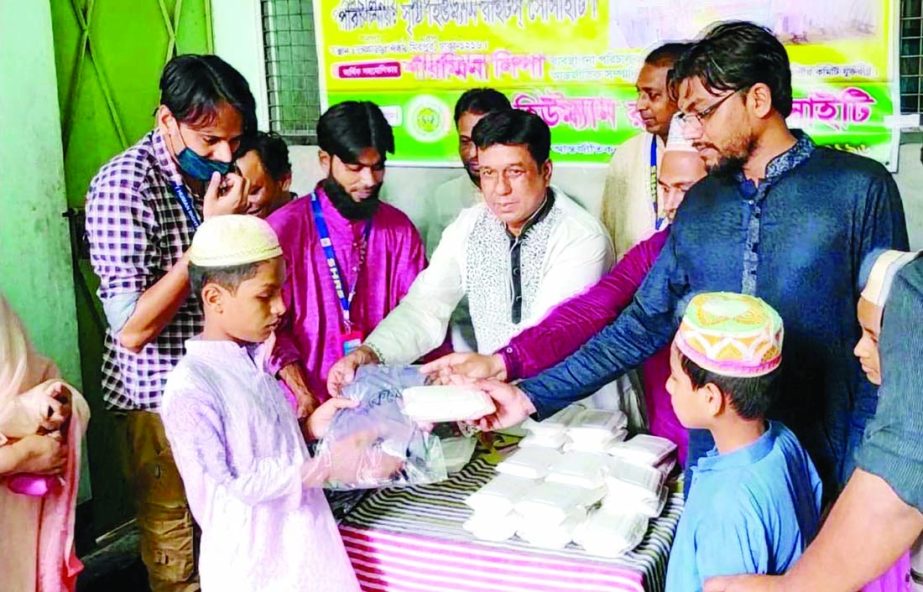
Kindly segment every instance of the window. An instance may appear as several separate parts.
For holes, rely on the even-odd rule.
[[[312,0],[261,0],[267,80],[270,128],[295,144],[307,144],[316,142],[316,122],[320,115],[320,104],[318,88],[318,70],[313,17]]]
[[[899,59],[901,112],[905,114],[919,113],[923,107],[923,89],[920,84],[923,79],[923,49],[921,45],[923,41],[923,0],[901,0],[900,48]]]

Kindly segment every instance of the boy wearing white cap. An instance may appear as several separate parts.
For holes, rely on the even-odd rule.
[[[309,455],[304,437],[320,437],[337,409],[356,405],[345,399],[330,399],[307,418],[301,428],[276,379],[264,369],[274,342],[273,333],[285,311],[280,292],[286,272],[278,239],[266,221],[253,216],[229,215],[208,219],[197,231],[190,249],[190,281],[195,292],[200,295],[205,315],[203,334],[186,342],[187,352],[167,380],[161,413],[193,515],[202,529],[199,570],[203,591],[346,591],[359,589],[333,518],[320,486],[329,478],[346,481],[363,451],[359,445],[336,451],[336,465]]]

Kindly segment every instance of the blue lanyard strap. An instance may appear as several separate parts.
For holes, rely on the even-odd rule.
[[[171,187],[174,194],[189,222],[194,233],[201,224],[202,220],[195,208],[193,199],[191,195],[184,185],[179,183],[171,182]]]
[[[657,137],[653,134],[650,149],[650,188],[652,196],[652,205],[655,217],[655,230],[659,231],[666,218],[659,216],[658,205],[658,182],[657,177],[658,173],[657,164]]]
[[[328,227],[325,221],[320,202],[317,196],[316,192],[312,192],[310,198],[315,225],[320,238],[320,242],[323,249],[327,265],[341,308],[343,319],[347,330],[351,329],[350,307],[356,293],[356,285],[352,286],[347,296],[344,285],[345,281],[335,254]],[[367,248],[371,230],[372,222],[370,219],[366,224],[363,234],[365,244]],[[362,257],[363,264],[366,257]]]

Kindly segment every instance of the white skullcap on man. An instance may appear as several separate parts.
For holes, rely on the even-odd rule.
[[[691,141],[687,140],[684,135],[684,124],[679,112],[672,117],[668,137],[665,148],[665,153],[672,152],[688,152],[698,154]]]
[[[269,260],[282,255],[282,250],[277,236],[269,224],[263,219],[250,215],[223,215],[209,218],[197,230],[190,249],[190,262],[199,267],[228,267]]]
[[[868,254],[860,269],[860,278],[867,277],[861,294],[862,298],[879,307],[883,307],[888,297],[894,278],[902,267],[914,260],[921,252],[906,252],[894,250],[875,250]]]

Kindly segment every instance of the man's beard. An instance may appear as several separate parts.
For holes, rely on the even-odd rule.
[[[343,217],[352,220],[363,220],[370,219],[376,212],[380,205],[379,193],[381,188],[381,184],[377,185],[369,197],[357,202],[343,186],[330,175],[322,182],[322,187],[332,204]]]
[[[721,155],[717,163],[707,168],[709,174],[728,177],[742,170],[744,166],[750,159],[757,146],[757,142],[756,138],[751,136],[745,140],[741,139],[738,145],[742,147],[735,150],[728,155]]]

